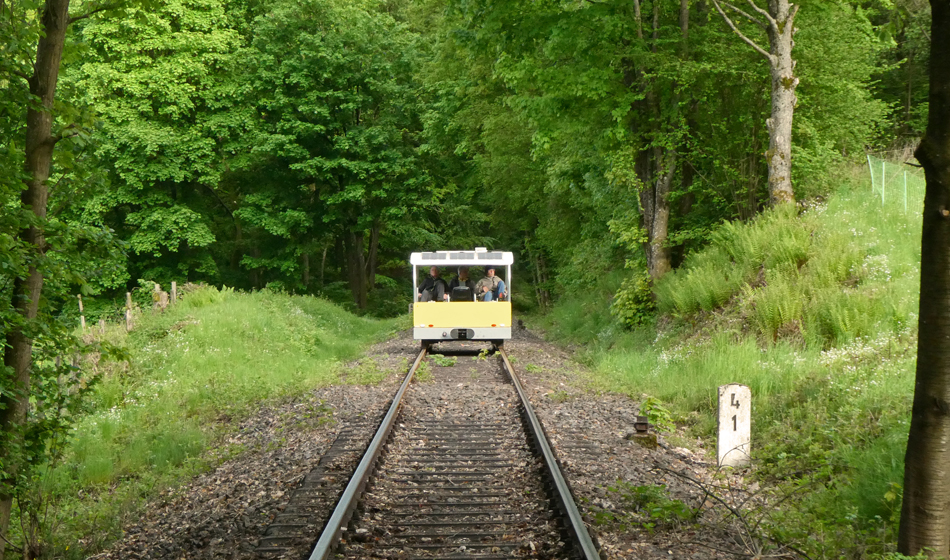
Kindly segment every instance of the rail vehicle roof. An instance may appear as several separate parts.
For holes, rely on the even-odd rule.
[[[513,252],[491,251],[480,249],[474,250],[459,250],[428,252],[415,252],[411,254],[410,263],[416,266],[475,266],[498,265],[505,266],[513,264]]]

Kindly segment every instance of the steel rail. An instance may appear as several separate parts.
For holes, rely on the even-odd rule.
[[[553,450],[544,433],[543,428],[532,407],[526,393],[509,360],[507,354],[503,348],[497,348],[497,352],[501,355],[512,382],[521,400],[523,409],[527,418],[530,433],[543,457],[547,473],[551,478],[555,488],[556,498],[563,513],[568,517],[569,523],[568,531],[573,541],[576,550],[584,560],[600,560],[600,556],[583,519],[576,505],[571,491],[566,479],[562,474]]]
[[[346,525],[350,520],[360,498],[375,468],[381,453],[388,439],[396,420],[403,396],[407,390],[415,372],[427,352],[423,347],[401,385],[389,409],[373,439],[340,498],[308,560],[327,560],[331,555]]]

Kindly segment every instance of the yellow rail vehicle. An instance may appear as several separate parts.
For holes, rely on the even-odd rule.
[[[410,259],[413,270],[413,336],[425,346],[435,342],[457,340],[486,340],[500,346],[511,337],[512,314],[511,309],[511,287],[513,256],[512,252],[489,251],[483,248],[472,250],[425,252],[412,253]],[[473,285],[487,275],[489,269],[494,269],[504,292],[494,292],[489,296],[459,287],[454,290],[448,289],[449,281],[442,278],[446,273],[457,279],[462,267],[468,268]],[[431,267],[438,267],[438,276],[444,284],[444,293],[440,292],[441,297],[429,294],[430,301],[422,301],[424,296],[420,291],[430,273]]]

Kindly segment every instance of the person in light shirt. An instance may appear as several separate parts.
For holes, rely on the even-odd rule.
[[[476,285],[475,291],[481,301],[501,301],[507,298],[505,282],[495,274],[495,270],[493,266],[486,269],[486,276],[481,279]]]

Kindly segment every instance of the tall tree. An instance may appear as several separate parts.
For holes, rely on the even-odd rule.
[[[600,241],[607,232],[607,222],[628,213],[640,219],[634,227],[643,233],[644,260],[652,276],[659,277],[671,268],[671,253],[668,241],[672,201],[687,132],[685,118],[690,96],[681,94],[699,74],[691,65],[688,44],[690,6],[685,1],[674,5],[657,1],[608,2],[511,2],[502,4],[476,1],[464,3],[463,24],[470,28],[471,50],[491,60],[493,79],[504,84],[498,94],[533,134],[533,148],[527,155],[545,162],[548,185],[526,186],[547,191],[533,193],[533,197],[555,198],[582,216],[579,226],[592,235],[573,236],[567,244],[594,241],[591,254],[617,253]],[[588,258],[568,258],[596,278],[604,273],[603,263],[593,268]],[[538,232],[570,231],[571,226],[543,223]],[[604,173],[619,165],[624,169],[614,169],[613,181],[604,181]],[[605,202],[604,196],[626,201],[621,206]],[[564,254],[573,250],[562,245],[551,253]]]
[[[33,343],[31,331],[38,312],[44,280],[41,263],[46,247],[43,225],[46,217],[49,192],[47,181],[50,175],[54,147],[59,138],[53,134],[53,106],[69,18],[69,0],[48,0],[42,5],[40,18],[42,30],[37,44],[32,76],[24,76],[34,100],[27,109],[25,151],[26,187],[21,194],[21,205],[32,214],[29,225],[20,232],[19,239],[32,253],[25,275],[19,275],[13,280],[12,305],[20,319],[5,332],[4,365],[13,380],[12,391],[0,394],[0,429],[5,443],[0,450],[0,464],[3,478],[0,490],[0,560],[4,558],[13,497],[12,489],[17,478],[16,452],[22,441],[21,427],[25,422],[29,404]]]
[[[747,0],[753,14],[722,0],[713,0],[713,4],[731,29],[743,40],[768,61],[771,75],[771,117],[766,121],[769,134],[769,150],[765,153],[769,171],[768,184],[770,205],[796,202],[791,181],[791,167],[792,129],[794,111],[797,101],[795,91],[800,81],[795,75],[796,61],[792,58],[793,38],[795,31],[794,22],[799,6],[791,4],[788,0],[768,0],[768,10],[761,8],[752,0]],[[743,33],[720,5],[725,5],[728,9],[764,29],[768,35],[769,47],[768,52]]]
[[[254,157],[243,171],[260,176],[253,203],[236,212],[243,219],[295,244],[277,260],[274,253],[243,259],[248,266],[300,268],[308,251],[307,240],[325,238],[328,233],[342,242],[346,275],[355,304],[362,310],[367,304],[367,290],[373,287],[382,230],[390,223],[403,221],[412,213],[433,203],[437,197],[417,163],[416,136],[421,129],[412,77],[413,35],[390,15],[377,10],[374,3],[332,0],[309,0],[303,3],[276,1],[269,12],[255,21],[256,34],[247,53],[245,97],[258,114],[247,140]],[[273,167],[286,171],[275,176]]]
[[[915,391],[905,464],[904,489],[898,547],[902,554],[915,555],[925,549],[931,557],[950,557],[950,475],[947,470],[950,463],[950,66],[946,62],[950,54],[950,0],[931,0],[932,7],[929,110],[926,132],[915,154],[925,171],[926,181],[922,228],[918,344]]]
[[[642,143],[636,158],[635,171],[638,178],[641,222],[646,234],[644,246],[648,273],[655,281],[672,269],[671,248],[668,241],[670,229],[672,187],[680,157],[682,139],[686,134],[686,127],[681,114],[681,84],[675,77],[668,81],[661,80],[662,72],[657,72],[656,63],[644,62],[652,57],[628,56],[626,60],[629,85],[633,90],[640,89],[645,91],[645,98],[636,102],[654,124],[654,130],[647,133],[651,137]],[[680,27],[679,56],[685,60],[688,56],[689,5],[687,0],[681,0],[678,14]],[[656,56],[660,37],[660,3],[654,1],[649,45],[646,50]],[[637,41],[643,43],[645,39],[640,0],[634,0]],[[631,121],[633,136],[640,136],[641,120],[634,117]],[[664,108],[661,98],[665,92],[671,97]]]
[[[76,104],[91,108],[97,121],[91,142],[95,155],[89,163],[100,171],[96,180],[74,180],[75,190],[83,192],[83,202],[69,217],[78,222],[108,225],[128,241],[131,251],[127,274],[160,282],[190,280],[221,281],[211,248],[220,233],[233,223],[230,215],[235,197],[221,187],[230,156],[228,144],[242,133],[250,115],[235,101],[237,55],[243,39],[238,31],[247,10],[244,1],[206,0],[166,0],[153,6],[128,7],[116,18],[85,20],[75,31],[85,47],[80,63],[66,70],[63,85],[72,86]],[[221,217],[221,226],[213,229],[215,217]]]

